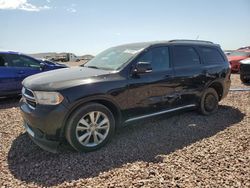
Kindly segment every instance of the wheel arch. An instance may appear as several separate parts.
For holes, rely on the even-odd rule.
[[[60,135],[63,137],[65,132],[65,129],[67,125],[69,119],[72,114],[82,106],[85,104],[90,103],[96,103],[101,104],[106,107],[113,113],[115,119],[116,129],[121,124],[122,120],[121,110],[120,109],[118,104],[111,99],[110,99],[107,97],[100,96],[98,97],[93,97],[87,98],[80,100],[76,101],[73,105],[69,107],[69,111],[65,117],[63,123],[63,124]]]
[[[216,81],[212,83],[207,87],[210,88],[216,89],[214,90],[217,92],[219,99],[219,101],[222,99],[224,90],[223,87],[222,83],[218,82],[220,81]]]

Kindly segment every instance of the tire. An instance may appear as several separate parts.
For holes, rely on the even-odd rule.
[[[219,103],[219,98],[217,93],[215,89],[211,88],[208,88],[203,94],[200,101],[200,110],[201,114],[206,115],[210,115],[216,113],[218,109]]]
[[[75,150],[83,152],[88,152],[96,150],[100,148],[106,144],[112,137],[115,131],[115,121],[114,117],[112,113],[108,108],[103,105],[96,103],[88,103],[76,110],[70,117],[67,124],[66,129],[66,139]]]
[[[243,75],[240,75],[240,80],[241,78],[242,83],[247,83],[248,81],[246,78],[245,79]]]

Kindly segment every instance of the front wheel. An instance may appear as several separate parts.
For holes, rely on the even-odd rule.
[[[112,113],[108,108],[100,104],[96,103],[89,103],[80,108],[73,113],[68,122],[66,129],[66,137],[71,146],[75,149],[79,151],[85,151],[83,152],[93,151],[103,146],[110,140],[114,133],[115,127],[115,122],[114,117]]]
[[[210,115],[216,113],[218,109],[219,98],[217,93],[215,89],[211,88],[208,88],[204,93],[201,99],[200,104],[200,112],[204,115]]]
[[[240,75],[240,80],[241,78],[242,83],[247,83],[249,81],[242,75]]]

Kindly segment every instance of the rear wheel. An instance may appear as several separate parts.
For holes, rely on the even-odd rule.
[[[201,99],[200,104],[200,112],[204,115],[210,115],[215,113],[216,111],[217,113],[219,102],[219,98],[217,93],[215,89],[212,88],[208,88],[204,93]]]
[[[106,144],[110,140],[114,133],[115,127],[115,121],[113,115],[108,108],[100,104],[96,103],[89,103],[80,108],[76,111],[73,114],[70,118],[68,122],[69,122],[66,128],[66,137],[68,141],[72,147],[79,151],[86,151],[84,152],[92,151],[98,149]]]

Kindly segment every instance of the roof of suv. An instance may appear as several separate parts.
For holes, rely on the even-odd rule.
[[[219,46],[219,45],[209,41],[197,40],[189,40],[183,39],[179,39],[177,40],[161,41],[142,42],[140,43],[132,43],[128,44],[120,45],[120,47],[125,46],[123,47],[127,46],[132,47],[144,48],[155,45],[166,44],[188,44],[201,45],[218,46]]]
[[[161,41],[155,41],[147,42],[131,43],[127,44],[119,45],[121,47],[126,46],[138,48],[146,48],[150,46],[164,44],[194,44],[214,46],[219,46],[218,44],[214,44],[213,42],[201,40],[195,40],[179,39],[175,39],[177,40]],[[0,51],[0,53],[11,54],[17,54],[21,55],[22,53],[11,51]]]

